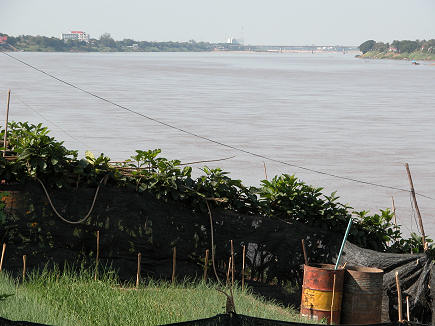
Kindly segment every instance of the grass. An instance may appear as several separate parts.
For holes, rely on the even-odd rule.
[[[94,281],[92,273],[83,269],[75,273],[44,270],[29,276],[25,282],[21,282],[4,273],[0,273],[0,316],[13,320],[23,320],[54,325],[105,325],[142,325],[157,325],[211,317],[224,312],[226,299],[224,295],[217,291],[214,284],[201,282],[185,281],[173,285],[167,282],[148,280],[136,290],[129,284],[120,284],[114,273],[104,273],[98,281]],[[289,321],[309,322],[300,317],[294,309],[282,306],[255,296],[248,290],[241,291],[237,286],[234,291],[235,304],[238,313],[256,317]]]

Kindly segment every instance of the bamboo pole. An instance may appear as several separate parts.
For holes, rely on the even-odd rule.
[[[23,281],[25,280],[26,270],[26,255],[23,255]]]
[[[172,284],[176,283],[175,282],[176,268],[176,247],[174,247],[173,250],[173,256],[172,273]]]
[[[7,156],[6,155],[7,145],[7,140],[8,122],[9,111],[10,101],[10,97],[11,91],[9,88],[8,92],[7,103],[6,112],[5,127],[4,140],[4,144],[3,157]]]
[[[243,245],[242,262],[242,291],[244,290],[244,286],[245,272],[245,259],[246,249],[245,245]]]
[[[98,272],[99,258],[99,244],[100,240],[99,229],[96,233],[96,260],[95,269],[94,280],[96,281],[98,276]]]
[[[336,274],[334,274],[333,279],[333,288],[331,304],[330,311],[330,324],[333,324],[333,312],[335,296],[336,277]]]
[[[141,265],[141,253],[138,253],[137,258],[137,271],[136,284],[136,288],[140,287],[139,286],[140,281]]]
[[[398,303],[398,316],[399,322],[403,322],[402,313],[402,297],[400,285],[398,272],[395,273],[397,291]]]
[[[305,246],[304,239],[301,240],[303,252],[304,257],[304,261],[305,265],[309,266],[308,265],[308,260]]]
[[[394,221],[395,226],[397,227],[397,223],[396,210],[394,198],[392,195],[391,199],[392,197],[392,206]]]
[[[264,172],[266,180],[268,180],[268,178],[266,164],[267,163],[263,162],[264,168]]]
[[[4,258],[6,246],[6,243],[3,243],[2,250],[1,258],[0,263],[0,271],[1,273],[2,269]]]
[[[233,240],[231,240],[231,271],[231,286],[234,287],[234,251]]]
[[[422,219],[419,208],[417,203],[416,196],[413,183],[411,174],[408,163],[405,164],[405,165],[408,176],[409,181],[411,190],[411,192],[414,204],[416,210],[420,228],[422,236],[422,242],[424,250],[426,251],[426,245],[425,234]]]
[[[410,319],[410,309],[409,300],[409,296],[406,296],[406,304],[407,308],[406,306],[407,312],[407,320],[409,323]]]
[[[226,278],[226,286],[228,286],[230,281],[229,279],[230,275],[231,267],[231,257],[230,255],[229,259],[227,271]]]
[[[207,280],[207,276],[208,262],[209,250],[207,249],[205,253],[204,271],[203,278],[204,282],[208,281]]]

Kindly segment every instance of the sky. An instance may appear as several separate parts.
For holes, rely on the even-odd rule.
[[[369,39],[386,42],[390,42],[396,39],[428,39],[435,38],[435,0],[266,0],[141,0],[0,0],[0,32],[15,36],[24,34],[60,37],[60,33],[75,30],[83,30],[96,39],[103,33],[110,33],[115,40],[126,38],[150,41],[187,41],[192,39],[196,41],[223,42],[229,37],[244,38],[245,44],[260,45],[357,45]]]

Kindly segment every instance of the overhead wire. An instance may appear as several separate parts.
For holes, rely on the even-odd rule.
[[[114,106],[159,124],[186,134],[215,144],[224,147],[246,154],[276,163],[296,168],[310,172],[335,178],[357,183],[388,189],[411,193],[410,190],[398,187],[386,185],[339,175],[302,166],[276,159],[238,147],[228,144],[222,142],[173,125],[169,123],[162,121],[142,113],[134,110],[91,92],[56,76],[30,64],[4,51],[0,51],[2,53],[12,59],[21,63],[26,66],[62,83],[89,95]],[[415,194],[431,200],[435,200],[435,198],[419,193]]]
[[[15,94],[13,95],[16,96],[19,102],[22,104],[34,113],[39,116],[50,124],[54,125],[56,127],[71,138],[72,139],[78,142],[82,145],[86,147],[88,146],[88,145],[84,143],[78,138],[74,136],[63,128],[53,121],[49,119],[39,112],[34,108],[30,105],[23,101],[23,100],[19,95]]]

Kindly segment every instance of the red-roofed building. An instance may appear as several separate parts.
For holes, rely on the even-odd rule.
[[[61,38],[66,41],[67,40],[72,40],[88,42],[89,42],[90,35],[82,31],[72,31],[69,33],[62,33],[62,37]]]
[[[6,43],[8,38],[5,34],[5,36],[0,36],[0,44],[5,43]]]

